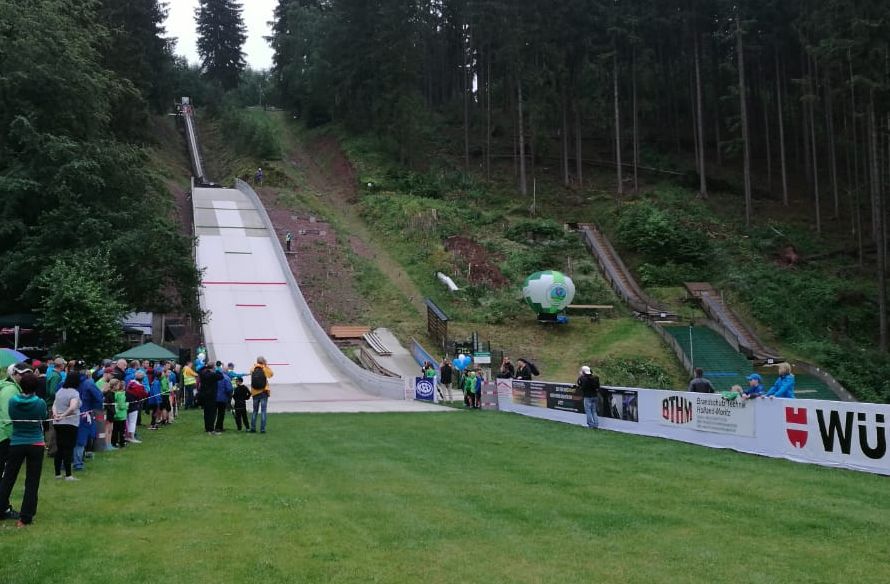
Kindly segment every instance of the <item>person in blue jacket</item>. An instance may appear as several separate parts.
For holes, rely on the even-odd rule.
[[[223,371],[221,362],[217,362],[217,370],[221,375],[221,379],[217,382],[216,403],[216,409],[215,432],[224,432],[224,421],[226,413],[230,406],[232,396],[234,390],[231,379]]]
[[[80,408],[81,414],[73,460],[73,470],[83,470],[84,464],[84,455],[88,442],[97,436],[97,426],[95,420],[96,413],[104,410],[104,397],[92,379],[85,362],[81,360],[76,362],[74,370],[69,373],[70,379],[66,379],[65,386],[75,387],[80,395],[81,406]]]
[[[161,383],[160,376],[156,375],[151,383],[149,387],[149,396],[147,403],[151,412],[151,421],[150,430],[157,430],[158,428],[157,424],[160,413],[160,408],[162,401]]]
[[[746,381],[748,382],[748,386],[741,393],[741,397],[744,399],[751,399],[763,396],[766,392],[765,388],[763,387],[761,374],[753,373],[746,377]]]
[[[795,378],[791,371],[791,365],[786,362],[779,364],[778,369],[779,376],[774,384],[770,389],[763,397],[775,398],[775,397],[791,399],[795,399]]]

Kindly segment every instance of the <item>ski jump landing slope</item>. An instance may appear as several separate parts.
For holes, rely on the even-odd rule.
[[[194,187],[192,201],[197,242],[196,261],[202,273],[201,307],[209,314],[204,333],[210,359],[234,363],[237,371],[246,372],[258,356],[264,356],[274,372],[270,411],[442,411],[446,408],[405,400],[404,381],[375,375],[357,366],[336,347],[314,319],[291,272],[271,222],[256,193],[245,183],[239,181],[236,189]]]

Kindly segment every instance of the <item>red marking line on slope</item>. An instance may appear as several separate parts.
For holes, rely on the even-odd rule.
[[[244,341],[247,342],[275,342],[279,340],[276,338],[245,338]]]
[[[267,363],[268,366],[290,366],[290,364],[288,363]]]
[[[246,308],[250,308],[267,307],[267,305],[265,304],[235,304],[236,307]]]

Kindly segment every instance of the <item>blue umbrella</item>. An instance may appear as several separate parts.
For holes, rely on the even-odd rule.
[[[0,348],[0,367],[7,368],[9,365],[19,363],[27,359],[27,356],[15,350],[6,348]]]

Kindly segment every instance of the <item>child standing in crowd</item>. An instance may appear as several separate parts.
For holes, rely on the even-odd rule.
[[[476,372],[476,376],[474,390],[474,409],[481,409],[481,399],[482,385],[484,381],[484,375],[483,371],[480,367]]]
[[[250,425],[248,419],[246,402],[250,397],[250,391],[248,387],[243,384],[243,378],[239,376],[234,379],[235,386],[233,391],[234,405],[233,411],[238,432],[241,431],[243,426],[245,431],[250,431]]]
[[[474,398],[476,383],[476,373],[473,369],[466,372],[464,383],[464,395],[465,407],[469,409],[474,407]]]
[[[109,385],[113,398],[113,409],[112,418],[113,422],[112,439],[112,446],[118,448],[124,448],[126,445],[126,426],[129,406],[126,393],[120,380],[114,379]]]

